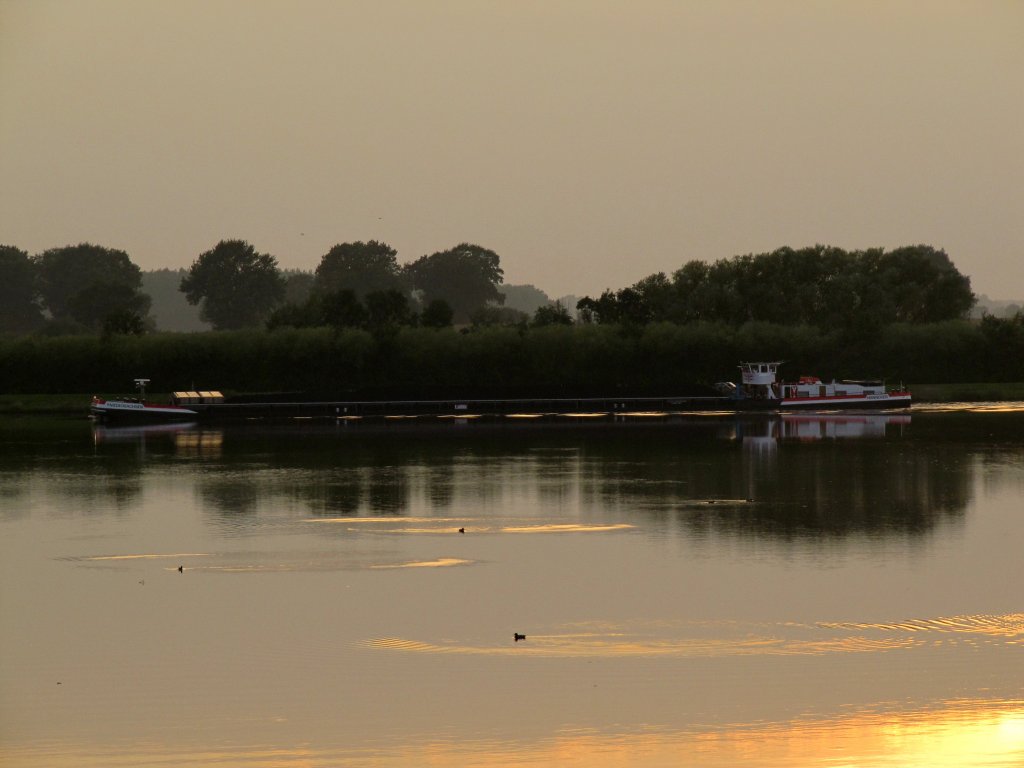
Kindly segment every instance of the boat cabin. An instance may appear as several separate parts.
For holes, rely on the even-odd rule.
[[[773,400],[784,401],[783,405],[814,400],[821,401],[826,399],[838,402],[839,398],[873,399],[887,397],[884,381],[878,380],[850,380],[823,382],[818,376],[800,376],[796,382],[781,382],[777,381],[778,369],[783,361],[740,363],[742,378],[742,397],[755,400]]]
[[[754,399],[780,399],[781,395],[778,383],[776,379],[778,367],[783,361],[775,361],[771,362],[746,362],[740,364],[742,390],[744,397]]]
[[[833,381],[829,383],[822,382],[818,377],[810,377],[804,376],[799,379],[796,384],[783,384],[783,398],[794,398],[849,397],[872,395],[882,395],[886,393],[884,382],[876,380],[844,380],[840,382]]]

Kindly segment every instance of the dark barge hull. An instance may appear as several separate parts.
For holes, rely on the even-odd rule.
[[[578,417],[640,417],[694,412],[789,411],[793,406],[782,407],[778,401],[707,396],[692,397],[587,398],[444,400],[375,400],[227,402],[193,405],[188,406],[203,420],[270,419],[337,419],[429,417],[438,418],[533,417],[551,416]],[[860,408],[876,410],[909,407],[909,401],[867,400],[861,403],[836,406],[815,406],[821,410]]]

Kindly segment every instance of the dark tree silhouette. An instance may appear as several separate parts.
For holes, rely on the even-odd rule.
[[[573,320],[566,308],[558,303],[554,303],[539,307],[535,311],[531,324],[533,327],[540,327],[550,325],[573,325]]]
[[[311,301],[319,304],[320,310],[319,315],[320,323],[337,327],[361,327],[365,325],[368,317],[366,309],[352,290],[345,289],[312,298]]]
[[[245,328],[259,325],[266,319],[275,306],[284,299],[285,283],[274,256],[258,253],[250,243],[239,240],[220,241],[212,250],[202,253],[191,266],[181,282],[181,290],[192,305],[201,304],[201,317],[212,324],[216,330]]]
[[[0,332],[28,332],[40,327],[44,321],[39,302],[39,294],[36,276],[36,266],[25,251],[10,245],[0,245]]]
[[[406,271],[416,289],[422,292],[422,299],[426,304],[435,299],[444,299],[453,310],[455,322],[465,323],[474,312],[486,306],[488,302],[502,304],[505,297],[498,289],[503,277],[499,256],[495,252],[477,245],[463,243],[450,249],[422,257],[406,267]]]
[[[327,293],[343,290],[351,290],[360,300],[370,292],[392,290],[405,291],[405,282],[402,271],[397,262],[397,251],[385,243],[372,241],[336,244],[322,259],[315,273],[314,290],[320,293]]]
[[[47,308],[57,322],[71,320],[93,330],[100,330],[107,316],[130,311],[144,319],[150,307],[150,298],[141,292],[142,276],[140,268],[132,262],[125,251],[84,243],[79,245],[50,249],[36,257],[40,292]]]
[[[420,322],[422,326],[432,328],[442,328],[451,326],[453,318],[453,313],[452,309],[447,302],[441,299],[433,299],[423,310],[420,317]]]
[[[965,318],[976,301],[967,277],[958,272],[944,252],[922,244],[888,251],[882,249],[848,252],[838,248],[820,245],[796,250],[784,247],[770,253],[744,255],[709,263],[689,261],[669,278],[659,272],[617,292],[606,291],[597,299],[586,297],[577,304],[585,320],[606,323],[643,324],[650,321],[692,322],[703,321],[741,325],[752,321],[789,325],[809,325],[868,337],[889,323],[928,323]]]
[[[145,322],[141,315],[126,309],[108,313],[103,320],[102,334],[105,338],[114,335],[142,335],[146,329]]]
[[[67,306],[71,316],[74,320],[93,330],[128,327],[145,327],[145,319],[150,306],[150,297],[123,283],[111,283],[98,281],[89,284],[69,298]],[[127,321],[128,316],[134,319]]]

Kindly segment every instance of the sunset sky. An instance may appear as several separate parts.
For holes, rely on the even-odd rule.
[[[85,241],[124,249],[144,269],[186,266],[222,238],[244,238],[288,268],[313,269],[333,243],[377,238],[395,246],[403,263],[468,240],[499,252],[507,283],[534,283],[553,296],[623,287],[655,271],[671,272],[687,261],[825,243],[850,249],[922,243],[945,249],[978,292],[994,298],[1024,298],[1024,2],[730,2],[562,0],[185,1],[85,0],[0,0],[0,241],[32,252]]]

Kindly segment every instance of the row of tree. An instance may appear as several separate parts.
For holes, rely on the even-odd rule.
[[[201,306],[201,317],[219,330],[254,326],[268,320],[272,327],[284,325],[306,326],[331,325],[350,327],[415,324],[417,320],[434,327],[468,322],[472,313],[490,304],[503,304],[504,296],[498,289],[503,277],[499,256],[489,249],[467,243],[423,257],[405,266],[399,265],[395,248],[377,241],[338,244],[329,250],[316,268],[306,301],[284,302],[287,286],[274,258],[257,252],[248,242],[233,240],[223,241],[197,259],[181,282],[181,288],[190,303]]]
[[[490,302],[501,304],[506,297],[498,290],[503,274],[498,253],[467,243],[420,258],[408,265],[399,266],[396,251],[384,242],[346,243],[333,247],[316,267],[309,297],[303,304],[289,303],[274,313],[274,309],[285,302],[286,284],[274,257],[257,252],[248,242],[233,240],[221,242],[198,258],[181,281],[181,290],[191,304],[201,305],[201,316],[218,330],[253,327],[269,320],[271,327],[286,325],[315,326],[413,325],[422,314],[424,325],[441,326],[467,322],[471,313]]]
[[[800,325],[870,334],[891,323],[928,323],[967,317],[975,301],[968,278],[957,270],[945,252],[923,244],[891,250],[848,251],[823,245],[798,250],[784,248],[768,253],[739,256],[710,263],[692,260],[668,277],[664,272],[651,275],[629,287],[578,300],[576,308],[580,322],[639,326],[654,322],[722,322],[737,325],[753,321]],[[502,274],[497,253],[467,243],[399,267],[395,250],[383,242],[339,244],[324,256],[314,275],[310,298],[303,304],[288,305],[273,316],[271,325],[359,327],[416,323],[421,317],[425,325],[465,324],[524,324],[526,317],[500,310],[504,297],[498,289]],[[573,323],[573,318],[558,305],[538,308],[534,324]],[[193,291],[194,279],[210,254],[204,254],[183,283],[183,290]],[[231,240],[214,250],[249,247],[249,259],[257,258],[248,245]],[[226,318],[214,322],[216,327],[227,328]],[[209,303],[230,308],[230,301]],[[404,295],[414,307],[404,304],[399,297]],[[202,298],[189,292],[190,302]]]
[[[576,305],[584,322],[642,325],[651,322],[666,321],[684,324],[697,321],[722,322],[734,325],[755,321],[848,330],[876,329],[892,323],[930,323],[967,317],[976,300],[967,277],[957,270],[945,252],[927,245],[853,251],[821,245],[802,249],[782,248],[769,253],[745,255],[713,262],[690,261],[670,276],[658,272],[618,291],[607,290],[596,299],[587,296]]]
[[[628,287],[579,300],[575,307],[579,322],[639,327],[653,322],[720,322],[738,326],[751,321],[813,326],[869,336],[890,323],[929,323],[966,317],[975,301],[969,279],[957,270],[945,252],[924,244],[890,250],[849,251],[826,246],[739,256],[710,263],[691,260],[670,276],[657,272]],[[526,325],[529,317],[503,306],[501,261],[494,251],[467,242],[400,266],[394,247],[379,241],[343,243],[328,250],[313,273],[283,273],[274,257],[241,240],[225,240],[199,256],[181,278],[180,291],[216,331],[264,326],[381,328],[408,325]],[[141,291],[141,272],[124,251],[85,244],[48,250],[34,257],[12,246],[0,246],[0,330],[21,332],[37,329],[47,320],[59,330],[138,334],[154,324],[147,317],[151,299]],[[567,308],[544,304],[536,308],[533,324],[573,324]]]
[[[390,313],[392,321],[404,325],[423,314],[428,324],[467,323],[473,313],[487,306],[500,306],[505,298],[499,289],[503,276],[499,256],[492,250],[466,243],[422,257],[409,264],[399,265],[395,248],[377,241],[338,244],[325,254],[313,275],[284,275],[275,258],[240,240],[223,240],[195,260],[181,280],[180,289],[190,303],[199,306],[201,318],[217,331],[262,326],[279,307],[278,326],[290,318],[309,324],[330,324],[347,311],[365,302],[368,315]],[[56,330],[115,333],[140,333],[146,329],[151,299],[141,291],[142,273],[124,251],[86,244],[51,249],[35,256],[13,246],[0,246],[0,330],[18,333],[40,329],[47,321]]]
[[[50,249],[34,257],[13,246],[0,246],[0,331],[27,332],[39,329],[49,320],[58,329],[134,333],[143,332],[151,299],[141,291],[142,273],[124,251],[87,244]]]
[[[376,291],[393,291],[415,295],[424,308],[436,301],[443,301],[450,307],[455,322],[466,323],[473,312],[489,303],[503,304],[505,297],[499,290],[503,277],[499,256],[493,251],[477,245],[462,243],[453,248],[426,256],[404,266],[397,264],[397,251],[385,243],[372,241],[336,245],[324,256],[315,272],[314,293],[325,294],[345,290],[351,291],[359,298]]]

